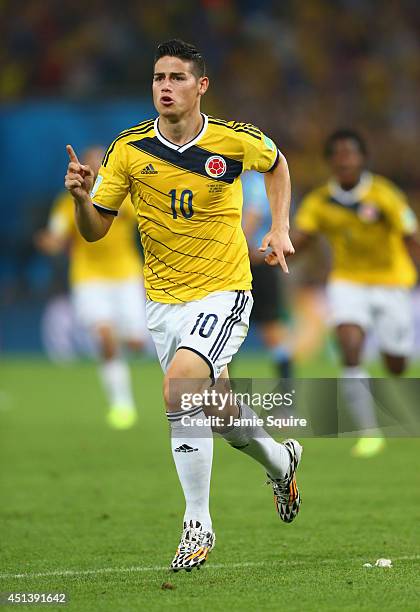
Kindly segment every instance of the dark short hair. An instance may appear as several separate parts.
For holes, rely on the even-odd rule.
[[[359,133],[354,130],[348,129],[339,129],[332,133],[328,138],[325,144],[324,149],[324,154],[327,159],[333,155],[334,149],[335,144],[340,141],[346,140],[350,140],[357,144],[360,152],[365,156],[367,155],[367,149],[365,141]]]
[[[177,57],[183,60],[190,61],[193,65],[193,72],[199,77],[205,76],[206,68],[204,59],[202,55],[194,45],[185,42],[179,39],[173,39],[160,43],[157,48],[154,58],[154,64],[162,57],[167,56]]]

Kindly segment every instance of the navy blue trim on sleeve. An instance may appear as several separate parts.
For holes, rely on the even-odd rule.
[[[270,172],[275,169],[279,162],[280,158],[280,153],[279,149],[277,149],[277,153],[276,158],[273,164],[268,170],[263,173]]]
[[[107,208],[100,205],[94,202],[93,201],[93,206],[100,212],[101,212],[115,216],[118,216],[118,211]]]

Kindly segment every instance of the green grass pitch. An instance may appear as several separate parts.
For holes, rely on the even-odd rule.
[[[172,575],[166,570],[179,540],[183,502],[168,444],[168,430],[161,398],[161,373],[156,363],[148,361],[133,364],[136,395],[142,416],[137,426],[129,432],[111,432],[104,422],[104,400],[93,363],[56,366],[41,360],[2,360],[0,368],[0,592],[67,592],[70,600],[67,608],[75,611],[206,610],[371,611],[397,610],[406,612],[420,609],[419,572],[420,445],[418,439],[391,439],[386,453],[365,462],[349,458],[350,439],[306,439],[298,481],[303,495],[301,514],[292,525],[283,525],[275,513],[270,487],[264,486],[264,471],[247,457],[227,447],[221,440],[216,441],[212,486],[212,513],[218,543],[203,570]],[[235,375],[269,376],[267,361],[246,357],[235,363]],[[392,569],[362,567],[382,557],[393,559]],[[334,370],[323,367],[316,374],[334,374]],[[161,589],[166,582],[174,588]]]

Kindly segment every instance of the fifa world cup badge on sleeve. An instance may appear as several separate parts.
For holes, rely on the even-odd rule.
[[[98,174],[98,175],[95,182],[90,194],[90,196],[92,199],[95,195],[103,180],[103,176]]]

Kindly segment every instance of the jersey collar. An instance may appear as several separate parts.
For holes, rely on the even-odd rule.
[[[360,201],[368,192],[372,183],[372,174],[365,170],[361,175],[359,181],[352,189],[347,191],[343,189],[335,179],[331,179],[328,183],[328,188],[330,193],[340,204],[349,206]]]
[[[168,147],[181,153],[191,147],[202,138],[206,131],[208,126],[208,116],[203,113],[201,113],[203,119],[203,123],[202,127],[196,136],[190,141],[182,145],[177,145],[171,142],[164,138],[159,129],[159,117],[156,118],[154,122],[154,128],[156,136],[161,143]]]

